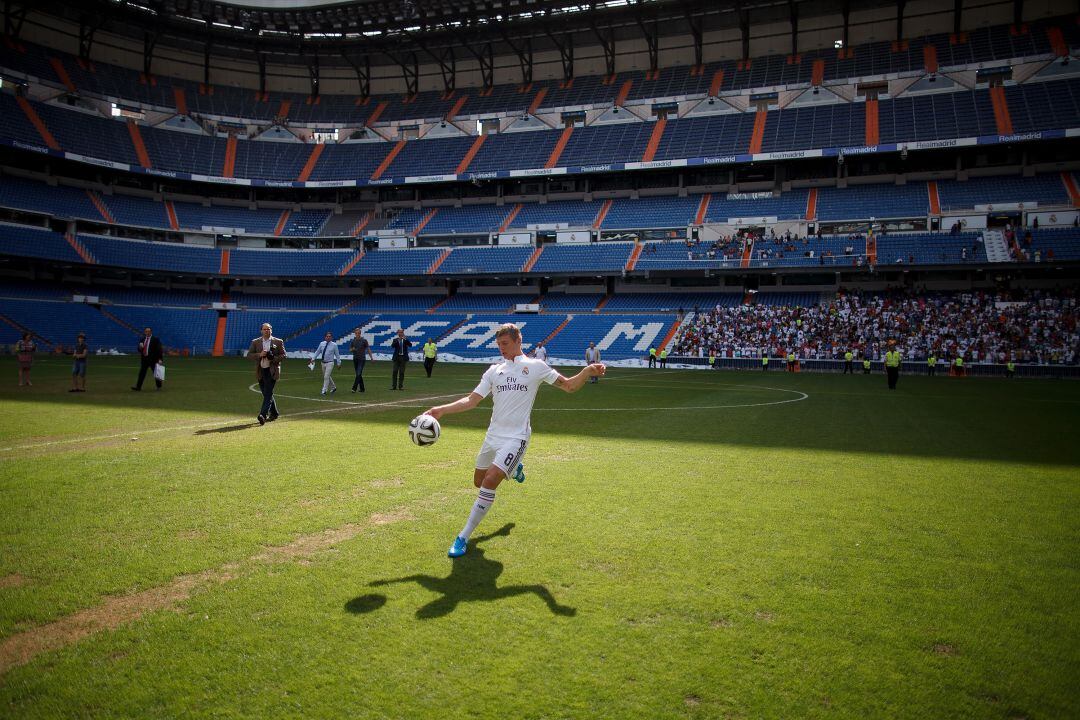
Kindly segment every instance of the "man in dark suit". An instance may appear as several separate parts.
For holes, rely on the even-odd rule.
[[[397,335],[391,343],[393,368],[392,373],[392,390],[403,390],[405,368],[409,359],[408,350],[412,345],[411,341],[407,339],[402,329],[398,329]]]
[[[147,327],[144,331],[144,336],[138,344],[138,351],[140,358],[140,368],[136,385],[130,389],[140,392],[148,370],[152,373],[155,365],[161,361],[163,356],[163,347],[160,339],[152,334],[151,328]],[[156,390],[160,390],[163,382],[155,377]]]
[[[252,340],[246,357],[254,361],[256,376],[263,395],[263,403],[257,419],[260,425],[278,418],[279,413],[273,393],[276,383],[280,377],[280,364],[285,358],[286,352],[282,339],[272,336],[272,326],[268,323],[264,323],[261,328],[261,336]]]

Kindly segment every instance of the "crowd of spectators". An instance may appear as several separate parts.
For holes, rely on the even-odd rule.
[[[948,362],[960,356],[967,362],[995,363],[1080,364],[1080,310],[1075,289],[1048,291],[979,291],[952,293],[870,292],[841,292],[813,307],[754,304],[702,310],[682,326],[672,354],[705,357],[714,352],[719,357],[783,357],[792,351],[801,359],[840,359],[849,349],[860,359],[880,360],[893,340],[906,360],[925,360],[931,353]]]
[[[765,261],[788,258],[817,258],[820,264],[836,264],[837,258],[844,257],[843,264],[861,266],[863,262],[862,252],[865,247],[865,236],[860,233],[849,233],[841,255],[836,253],[831,249],[822,249],[811,241],[811,236],[801,236],[788,230],[778,235],[773,228],[767,233],[762,233],[755,239],[753,254],[755,259]],[[816,238],[821,239],[820,227]]]
[[[743,246],[743,235],[739,234],[722,236],[711,242],[706,242],[699,239],[688,239],[684,241],[688,260],[714,260],[737,261],[741,258]],[[650,244],[645,246],[644,253],[656,252],[656,245]]]
[[[1055,259],[1053,248],[1032,248],[1033,240],[1032,230],[1038,230],[1038,222],[1036,218],[1031,228],[1013,228],[1009,224],[1004,231],[1004,236],[1010,250],[1010,257],[1017,262],[1042,262],[1044,259],[1049,262]]]

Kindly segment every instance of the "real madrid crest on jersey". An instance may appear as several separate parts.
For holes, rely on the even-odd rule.
[[[529,369],[526,367],[525,367],[521,369],[522,374],[524,375],[528,375],[529,373]]]

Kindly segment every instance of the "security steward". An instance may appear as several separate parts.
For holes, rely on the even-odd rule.
[[[433,340],[428,338],[423,347],[424,367],[428,378],[431,377],[433,367],[436,361],[437,347]]]
[[[890,348],[886,353],[885,362],[889,390],[895,390],[899,373],[901,360],[901,356],[894,344],[890,342]]]

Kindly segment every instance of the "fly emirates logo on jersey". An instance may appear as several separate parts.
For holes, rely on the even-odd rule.
[[[516,391],[525,392],[529,392],[529,387],[516,377],[512,375],[507,375],[503,383],[495,385],[495,391],[500,393],[503,392],[511,392]],[[529,368],[522,368],[521,373],[527,376],[529,373]],[[500,371],[500,376],[503,374]]]

